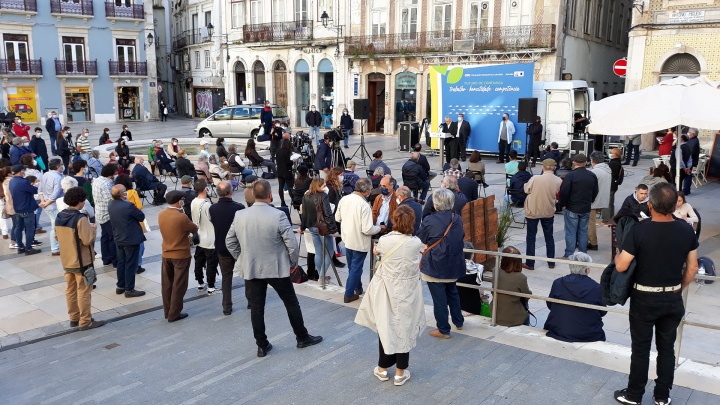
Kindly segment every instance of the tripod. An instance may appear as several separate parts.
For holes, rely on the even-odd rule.
[[[356,150],[350,158],[352,160],[359,152],[363,162],[363,166],[367,165],[366,164],[366,158],[372,160],[371,156],[367,150],[365,146],[364,139],[364,124],[366,123],[362,122],[367,120],[361,120],[361,140],[360,144]]]
[[[339,144],[336,145],[334,141],[332,149],[332,167],[342,167],[344,170],[346,165],[345,156]]]

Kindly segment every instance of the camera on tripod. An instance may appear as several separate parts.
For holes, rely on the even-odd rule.
[[[342,127],[338,127],[335,129],[333,129],[327,132],[325,135],[334,145],[338,145],[339,142],[345,138],[345,136],[342,130]]]

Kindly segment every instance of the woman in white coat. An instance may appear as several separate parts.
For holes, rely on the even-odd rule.
[[[394,385],[401,386],[411,377],[407,370],[409,362],[409,352],[416,344],[416,340],[425,328],[426,322],[419,271],[419,265],[425,246],[417,237],[412,236],[414,229],[414,212],[408,206],[399,206],[394,212],[392,217],[393,231],[379,239],[374,253],[381,256],[380,261],[356,316],[355,322],[376,331],[379,336],[379,361],[373,372],[376,377],[382,381],[388,381],[388,368],[396,365]]]

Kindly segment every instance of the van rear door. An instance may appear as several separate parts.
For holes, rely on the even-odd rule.
[[[546,131],[546,143],[556,142],[561,150],[568,147],[572,136],[573,108],[573,99],[570,90],[547,90]]]

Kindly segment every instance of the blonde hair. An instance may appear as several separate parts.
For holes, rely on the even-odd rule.
[[[309,191],[307,191],[311,194],[316,193],[320,193],[324,192],[325,180],[319,177],[314,177],[309,187]]]

